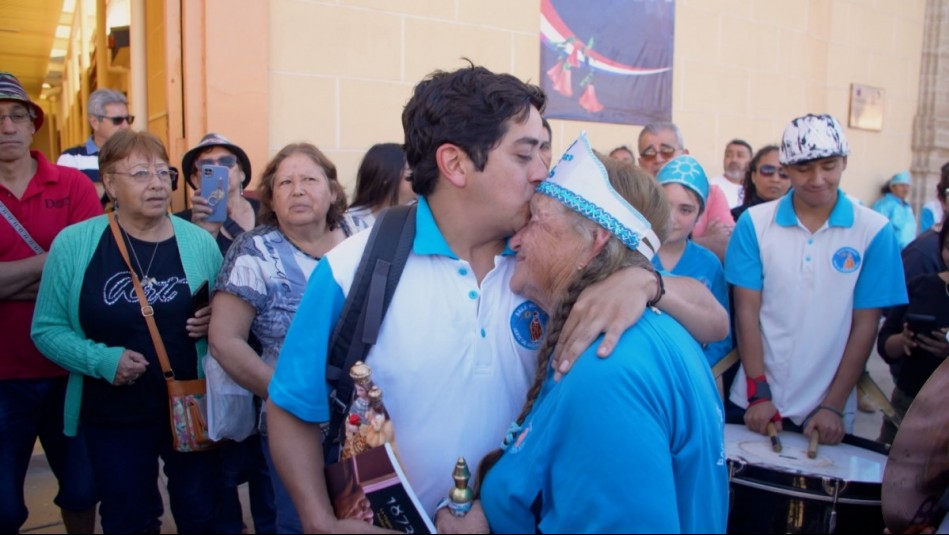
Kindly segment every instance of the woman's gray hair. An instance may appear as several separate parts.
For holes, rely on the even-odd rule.
[[[87,108],[87,112],[89,116],[102,117],[106,115],[105,106],[112,104],[122,104],[128,106],[128,101],[124,94],[115,90],[107,89],[98,89],[89,96]]]

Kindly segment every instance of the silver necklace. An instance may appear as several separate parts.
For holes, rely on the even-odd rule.
[[[159,244],[156,243],[150,260],[147,269],[143,270],[134,247],[128,234],[120,224],[120,228],[122,228],[123,234],[128,242],[131,251],[139,271],[142,275],[141,279],[141,283],[144,288],[149,289],[158,281],[153,277],[149,277],[148,273],[149,273],[156,255]]]

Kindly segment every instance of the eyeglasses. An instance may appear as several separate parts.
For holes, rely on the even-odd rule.
[[[661,144],[658,150],[655,147],[651,146],[641,151],[640,156],[646,160],[654,160],[659,153],[666,159],[671,159],[679,149],[675,147],[665,144]]]
[[[196,161],[196,167],[200,168],[204,166],[216,165],[225,167],[229,168],[233,168],[237,162],[237,156],[227,155],[229,156],[223,156],[217,159],[204,159]]]
[[[783,179],[787,179],[788,175],[783,169],[769,164],[765,164],[758,169],[758,173],[764,176],[771,177],[777,172],[779,177]]]
[[[27,112],[23,111],[18,111],[13,113],[0,115],[0,124],[2,124],[5,119],[9,118],[13,123],[17,125],[21,125],[26,123],[31,120],[31,116]]]
[[[110,120],[114,126],[118,126],[126,122],[130,125],[134,123],[135,116],[131,115],[125,116],[117,116],[113,117],[107,116],[97,116],[100,121],[105,120]]]
[[[131,178],[136,182],[142,184],[148,183],[152,177],[157,176],[161,182],[170,182],[174,184],[176,183],[179,175],[178,170],[173,167],[170,167],[165,169],[159,169],[155,171],[141,170],[132,173],[117,171],[112,171],[112,174],[117,174],[127,176]]]

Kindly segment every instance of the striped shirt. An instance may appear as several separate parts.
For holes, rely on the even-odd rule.
[[[88,176],[94,182],[101,182],[98,166],[98,158],[99,148],[94,142],[91,135],[86,143],[67,149],[62,153],[57,161],[57,165],[78,169]]]

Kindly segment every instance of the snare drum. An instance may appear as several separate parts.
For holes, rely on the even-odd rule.
[[[726,424],[725,435],[730,481],[730,504],[728,533],[882,533],[884,526],[881,507],[881,484],[887,458],[884,454],[851,444],[821,445],[815,460],[807,457],[808,439],[801,434],[785,431],[780,434],[783,449],[781,453],[773,452],[769,438],[750,431],[744,425]]]

